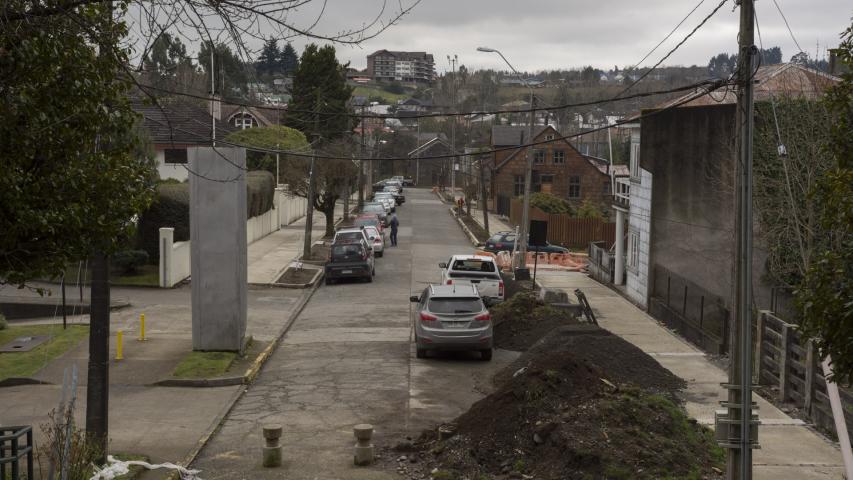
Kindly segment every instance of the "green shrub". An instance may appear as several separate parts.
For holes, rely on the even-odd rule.
[[[8,323],[4,315],[2,314],[0,314],[0,330],[3,330],[7,328],[8,327]]]
[[[148,253],[144,250],[123,250],[125,251],[120,251],[113,255],[112,262],[116,269],[123,274],[135,274],[140,266],[145,265],[149,259]]]
[[[165,227],[174,228],[174,242],[190,240],[189,217],[189,183],[167,184],[157,185],[157,196],[151,206],[141,215],[138,225],[137,240],[137,247],[147,252],[149,260],[156,262],[159,258],[159,229]]]
[[[249,218],[263,214],[273,208],[273,204],[275,187],[275,180],[274,175],[267,171],[251,171],[246,174],[247,200],[247,214]]]
[[[541,210],[546,213],[553,214],[567,214],[571,215],[573,212],[569,202],[551,193],[537,192],[530,195],[530,205],[540,209]]]
[[[582,205],[578,208],[577,213],[577,218],[591,218],[602,219],[604,215],[600,208],[588,199],[583,201]]]

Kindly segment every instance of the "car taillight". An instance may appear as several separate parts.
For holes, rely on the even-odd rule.
[[[504,296],[504,283],[505,282],[501,281],[499,283],[499,296],[502,297]]]
[[[446,282],[447,285],[451,285],[453,284],[453,280],[452,279],[448,279]]]
[[[501,243],[496,243],[495,246],[497,248],[503,248],[503,244]]]
[[[374,243],[376,244],[380,244],[381,243],[380,239],[376,238],[378,239],[374,239]]]
[[[475,317],[474,320],[479,321],[490,321],[491,317],[489,312],[486,312]]]
[[[433,315],[424,312],[420,312],[420,320],[423,321],[436,321],[437,317]]]

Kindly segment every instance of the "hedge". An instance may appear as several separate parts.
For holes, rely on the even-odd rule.
[[[159,229],[165,227],[174,228],[174,242],[186,241],[190,239],[189,183],[175,183],[163,183],[157,186],[157,197],[148,210],[141,215],[138,227],[138,234],[137,247],[147,252],[149,260],[154,261],[159,260]],[[274,175],[265,171],[253,171],[246,174],[247,203],[247,214],[249,218],[263,214],[273,208],[275,185]]]

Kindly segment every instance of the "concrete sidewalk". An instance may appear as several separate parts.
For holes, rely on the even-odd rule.
[[[658,322],[614,291],[581,273],[540,271],[536,280],[542,287],[562,289],[572,295],[577,287],[584,292],[592,307],[601,326],[622,337],[655,358],[660,364],[689,383],[683,396],[688,414],[703,424],[713,426],[715,410],[721,409],[719,402],[725,399],[727,391],[719,385],[727,380],[727,373],[710,361],[704,353],[662,326]],[[758,395],[754,395],[762,425],[759,430],[760,449],[754,452],[754,479],[761,480],[843,479],[842,457],[838,448],[801,421],[790,417]]]
[[[490,211],[488,216],[489,224],[489,233],[492,234],[503,231],[514,231],[513,227],[509,226],[508,221],[504,221],[496,214]],[[471,215],[477,224],[484,228],[483,211],[477,208],[471,208]]]
[[[301,255],[303,248],[305,223],[307,219],[303,217],[293,223],[269,234],[248,246],[248,284],[253,285],[268,285],[274,283],[289,264]],[[312,228],[312,241],[317,241],[323,237],[326,228],[325,215],[315,210]],[[335,220],[339,221],[343,215],[343,206],[340,202],[336,207]]]

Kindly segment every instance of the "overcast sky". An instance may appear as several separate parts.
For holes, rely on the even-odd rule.
[[[365,41],[360,47],[337,46],[338,58],[357,68],[366,67],[366,55],[380,49],[429,52],[435,56],[437,73],[450,69],[446,55],[458,55],[460,63],[471,69],[485,68],[506,69],[499,56],[475,51],[479,45],[499,49],[516,68],[529,71],[577,67],[592,65],[603,69],[633,65],[670,32],[699,1],[694,0],[423,0],[407,16],[376,38]],[[787,18],[796,40],[813,57],[819,45],[822,56],[827,46],[837,47],[840,33],[852,23],[853,3],[849,0],[776,0]],[[664,64],[669,65],[706,65],[711,56],[721,52],[735,52],[739,11],[732,11],[733,0],[729,2]],[[328,0],[323,17],[315,29],[319,33],[333,33],[368,22],[379,12],[383,0]],[[758,0],[755,6],[765,48],[781,46],[785,62],[798,50],[772,0]],[[703,19],[720,1],[706,0],[687,20],[643,65],[653,65]],[[310,25],[322,4],[319,0],[304,7],[292,20]],[[405,6],[413,0],[389,0],[389,7],[399,8],[398,1]],[[299,39],[293,42],[300,53],[306,41]]]

